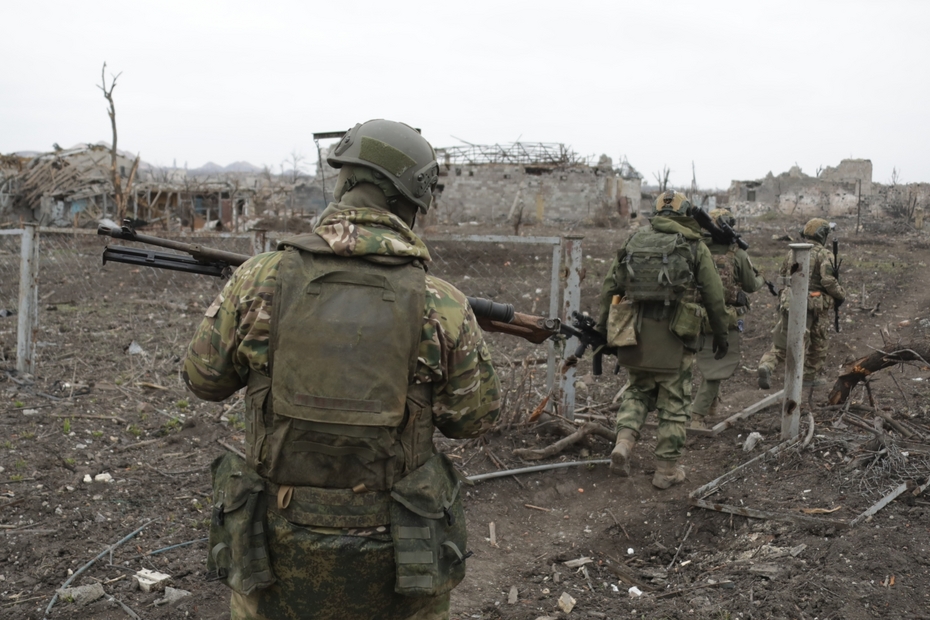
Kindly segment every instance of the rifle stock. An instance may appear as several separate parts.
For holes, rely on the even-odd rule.
[[[136,233],[131,227],[125,225],[120,229],[104,226],[98,227],[98,234],[126,241],[139,242],[184,252],[190,256],[116,245],[106,247],[103,256],[104,265],[110,261],[226,278],[230,276],[236,267],[248,260],[250,256]],[[577,313],[573,315],[573,326],[565,325],[558,319],[532,315],[516,312],[511,304],[503,304],[480,298],[467,297],[480,327],[485,331],[502,333],[519,337],[538,345],[553,336],[577,337],[580,343],[575,352],[576,357],[581,357],[589,346],[598,351],[603,345],[603,337],[594,330],[593,319]]]

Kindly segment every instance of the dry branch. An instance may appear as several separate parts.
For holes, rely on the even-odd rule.
[[[562,439],[542,449],[518,449],[514,450],[514,455],[527,460],[539,460],[553,456],[561,452],[569,446],[574,444],[591,434],[599,435],[611,441],[615,439],[616,434],[608,428],[594,422],[588,422]],[[564,425],[569,429],[568,425]]]
[[[829,404],[835,405],[844,403],[855,386],[877,371],[901,363],[912,361],[917,361],[927,364],[926,360],[930,357],[930,346],[925,343],[917,343],[913,344],[897,344],[892,352],[877,351],[867,356],[860,358],[846,366],[843,373],[838,377],[829,395]]]

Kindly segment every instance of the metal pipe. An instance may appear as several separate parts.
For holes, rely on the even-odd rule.
[[[469,481],[474,482],[513,475],[543,471],[574,466],[600,464],[611,464],[610,459],[593,459],[595,460],[564,462],[548,464],[508,470],[504,470],[466,477]]]
[[[782,404],[782,421],[781,440],[787,440],[797,438],[799,433],[802,380],[805,351],[804,337],[807,326],[807,306],[810,260],[810,251],[813,245],[808,243],[790,244],[792,259],[790,287],[791,295],[788,318],[786,351],[785,398]]]

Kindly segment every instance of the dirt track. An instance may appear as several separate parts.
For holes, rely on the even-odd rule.
[[[224,449],[217,440],[236,446],[242,439],[239,403],[205,404],[186,393],[177,376],[178,362],[200,314],[218,286],[207,278],[134,272],[117,266],[98,267],[100,242],[90,238],[63,259],[106,281],[106,298],[71,278],[44,278],[42,291],[40,373],[35,379],[0,371],[0,537],[0,618],[41,618],[57,586],[101,551],[153,518],[139,535],[93,565],[74,584],[100,583],[143,618],[226,618],[227,595],[222,586],[204,581],[206,544],[200,542],[148,556],[153,551],[206,537],[210,514],[208,463]],[[690,481],[663,493],[651,488],[651,434],[638,445],[631,479],[613,478],[602,465],[482,482],[469,489],[466,506],[472,551],[467,579],[453,594],[453,617],[533,619],[543,616],[579,618],[928,618],[930,499],[908,495],[857,527],[804,526],[724,514],[688,506],[687,493],[778,443],[778,412],[769,408],[715,438],[691,438],[684,458]],[[866,432],[838,421],[841,412],[823,408],[829,384],[813,392],[816,433],[808,451],[792,451],[756,467],[709,498],[716,502],[801,514],[802,509],[838,510],[818,517],[848,521],[906,477],[926,481],[930,447],[897,448],[844,473],[845,459],[856,457]],[[903,342],[922,341],[930,327],[925,272],[930,256],[927,237],[886,223],[872,223],[857,237],[840,221],[846,285],[850,293],[841,334],[834,334],[826,371],[831,380],[843,363],[883,346],[880,329]],[[529,464],[511,455],[514,448],[546,446],[558,437],[522,422],[539,401],[546,366],[520,366],[519,359],[544,357],[544,349],[495,335],[490,340],[508,392],[507,429],[473,442],[438,441],[468,475]],[[457,247],[433,268],[465,291],[544,312],[548,301],[535,290],[548,288],[547,254],[531,250],[482,249],[479,256]],[[878,408],[918,429],[930,441],[929,367],[910,365],[880,372],[870,386]],[[757,292],[744,336],[744,365],[723,388],[720,418],[761,399],[752,369],[769,343],[774,298]],[[591,310],[614,248],[628,233],[583,229],[586,274],[582,297],[584,309]],[[755,221],[748,236],[754,263],[772,275],[787,245],[772,236],[796,235],[800,222]],[[172,606],[153,606],[159,595],[129,590],[131,575],[140,568],[159,569],[192,595]],[[579,369],[579,406],[605,406],[625,381],[625,374],[592,377],[587,361]],[[57,602],[49,617],[127,618],[126,612],[104,598],[82,609],[66,601]],[[612,446],[595,437],[552,460],[604,458]],[[9,350],[15,318],[0,318],[0,350]],[[764,435],[762,447],[747,455],[739,446],[752,430]],[[564,591],[577,601],[571,614],[560,613],[557,601]],[[853,391],[853,402],[869,404],[862,388]],[[586,557],[593,561],[575,569],[563,563]],[[82,482],[108,472],[114,482]],[[525,228],[524,234],[556,234],[560,231]],[[633,583],[647,594],[634,598],[627,592]],[[133,340],[145,353],[130,355]]]

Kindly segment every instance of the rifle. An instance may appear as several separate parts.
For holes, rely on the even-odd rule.
[[[838,258],[838,240],[834,237],[832,241],[832,248],[833,258],[832,267],[833,275],[839,283],[840,271],[840,267],[843,259]],[[835,330],[838,334],[840,331],[839,314],[839,308],[842,302],[834,302],[834,324]]]
[[[143,248],[109,245],[104,249],[103,258],[104,265],[109,261],[223,278],[228,278],[238,266],[250,259],[249,255],[228,252],[198,245],[174,241],[137,233],[126,220],[121,228],[99,225],[97,234],[126,241],[139,242],[180,251],[188,255],[167,253]],[[593,318],[576,312],[572,313],[572,325],[565,325],[560,319],[537,316],[516,312],[513,306],[475,297],[466,297],[483,331],[503,333],[520,337],[537,345],[552,337],[578,338],[579,343],[574,353],[575,358],[581,358],[590,346],[594,351],[593,373],[599,375],[602,371],[602,358],[607,340],[594,329],[595,322]]]

